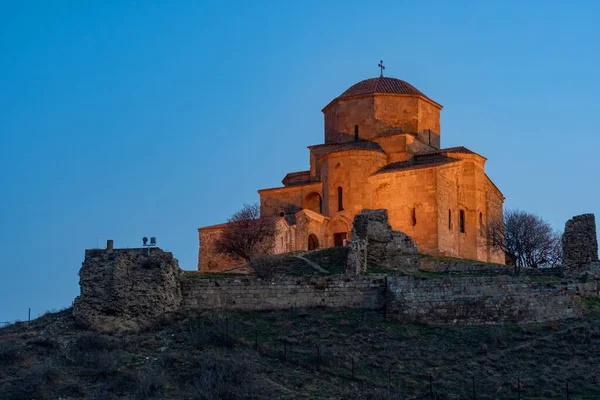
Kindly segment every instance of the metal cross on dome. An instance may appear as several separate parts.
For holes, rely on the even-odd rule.
[[[383,66],[383,62],[381,59],[380,62],[378,65],[379,68],[380,66],[380,77],[383,77],[383,71],[385,68],[384,64]]]

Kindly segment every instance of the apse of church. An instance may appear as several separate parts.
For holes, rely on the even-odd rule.
[[[484,242],[486,220],[502,219],[503,195],[484,172],[486,158],[464,147],[441,148],[440,113],[442,106],[405,81],[382,76],[364,80],[350,87],[324,107],[324,143],[309,146],[309,170],[289,173],[282,180],[283,186],[259,190],[262,215],[278,216],[276,253],[344,245],[350,239],[354,215],[365,209],[387,209],[391,226],[410,235],[418,246],[419,252],[493,262],[504,263],[503,255],[486,247]],[[223,226],[199,228],[199,271],[219,271],[234,261],[215,255],[210,244]]]

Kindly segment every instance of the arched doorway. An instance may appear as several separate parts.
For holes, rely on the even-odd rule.
[[[337,217],[330,221],[327,229],[331,239],[329,246],[342,246],[345,244],[346,240],[350,239],[349,235],[351,225],[345,218],[341,217]]]
[[[318,239],[314,234],[310,234],[308,238],[308,250],[314,250],[318,248]]]

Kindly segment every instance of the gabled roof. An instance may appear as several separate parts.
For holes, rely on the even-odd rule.
[[[431,155],[435,154],[452,153],[474,154],[478,154],[462,146],[458,146],[456,147],[447,148],[436,150],[427,151],[420,153],[416,154],[416,156]]]
[[[290,186],[294,185],[310,183],[311,182],[310,171],[308,170],[306,171],[290,172],[283,178],[282,183],[285,186]]]
[[[376,174],[390,172],[403,171],[422,168],[433,167],[439,166],[460,161],[460,160],[453,158],[441,155],[437,156],[420,158],[416,157],[408,161],[398,162],[392,163],[385,166],[376,172]]]

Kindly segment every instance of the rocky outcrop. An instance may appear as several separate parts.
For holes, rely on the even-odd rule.
[[[596,272],[600,267],[598,260],[598,244],[597,240],[595,218],[594,214],[583,214],[574,217],[566,222],[562,239],[563,255],[563,269],[565,277],[577,277],[592,272]]]
[[[75,299],[73,313],[79,325],[92,329],[107,332],[131,331],[151,326],[170,314],[179,310],[182,302],[180,283],[182,272],[172,254],[157,248],[147,249],[114,249],[110,247],[105,250],[87,250],[85,259],[79,274],[81,294]]]
[[[388,214],[386,209],[378,210],[364,210],[354,218],[352,236],[347,264],[349,274],[362,274],[369,268],[375,268],[396,270],[406,273],[413,273],[417,271],[419,266],[417,247],[409,236],[402,232],[393,230],[388,221]]]

